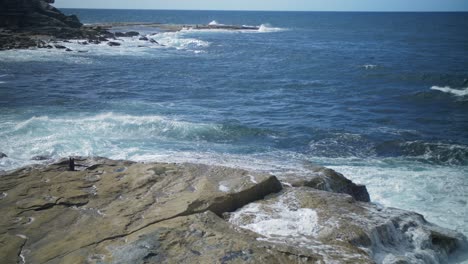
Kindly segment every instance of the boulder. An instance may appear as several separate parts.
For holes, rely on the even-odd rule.
[[[150,42],[155,44],[159,44],[156,40],[152,39],[149,39]]]
[[[56,45],[53,46],[57,49],[67,49],[67,47],[64,47],[66,46],[56,44]]]
[[[1,152],[0,153],[0,159],[8,157],[5,153]]]
[[[146,37],[144,36],[142,37],[140,37],[139,40],[146,41],[150,40]]]
[[[356,200],[366,202],[370,202],[370,197],[367,190],[366,186],[356,184],[339,173],[331,169],[319,166],[310,166],[309,168],[310,172],[307,176],[287,175],[282,179],[285,183],[290,185],[294,187],[301,187],[303,186],[326,191],[338,193],[343,193],[348,194],[355,198]]]

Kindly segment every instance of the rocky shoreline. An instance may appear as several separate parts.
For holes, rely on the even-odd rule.
[[[290,175],[279,180],[276,176],[225,167],[194,164],[154,163],[140,163],[102,158],[75,157],[75,171],[69,171],[68,159],[49,165],[36,165],[14,171],[0,177],[0,258],[9,263],[311,263],[445,263],[454,252],[466,245],[466,238],[461,234],[430,224],[419,214],[392,208],[386,208],[370,203],[366,188],[353,183],[335,171],[321,167],[313,167],[308,178]]]
[[[227,25],[168,25],[156,23],[110,23],[94,25],[83,25],[75,15],[68,16],[64,15],[61,11],[50,5],[55,0],[3,0],[0,4],[0,50],[39,48],[52,49],[63,49],[69,51],[73,51],[61,42],[72,40],[79,40],[82,45],[107,43],[110,46],[120,46],[121,42],[120,37],[137,37],[141,40],[145,40],[153,44],[160,45],[153,39],[134,31],[124,32],[111,32],[111,28],[126,26],[142,26],[160,31],[202,30],[207,29],[238,30],[258,30],[259,27]]]

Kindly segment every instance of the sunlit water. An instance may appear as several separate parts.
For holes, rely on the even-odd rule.
[[[419,212],[430,221],[468,235],[467,217],[468,168],[468,15],[464,13],[307,13],[90,10],[66,10],[77,15],[86,23],[124,21],[201,24],[211,23],[262,26],[260,31],[185,31],[150,35],[154,29],[138,30],[164,45],[154,45],[136,38],[120,38],[121,46],[64,44],[74,50],[17,50],[0,52],[0,150],[9,156],[0,160],[0,170],[9,170],[40,161],[31,161],[38,154],[52,159],[72,155],[92,155],[141,161],[195,162],[226,165],[281,174],[291,172],[306,175],[310,163],[330,166],[358,183],[366,184],[374,202]]]

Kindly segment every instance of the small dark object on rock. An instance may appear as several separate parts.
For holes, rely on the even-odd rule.
[[[107,45],[112,46],[120,46],[121,44],[117,42],[111,42],[113,41],[109,42],[108,41]]]
[[[75,171],[75,166],[74,159],[70,157],[69,160],[69,171]]]
[[[139,40],[146,41],[150,40],[146,37],[144,36],[142,37],[140,37]]]
[[[56,49],[66,49],[66,47],[61,45],[54,45]]]
[[[67,52],[74,51],[72,49],[68,48],[66,50]]]
[[[5,153],[0,152],[0,159],[8,157]]]

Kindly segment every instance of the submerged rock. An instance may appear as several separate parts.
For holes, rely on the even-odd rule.
[[[19,263],[24,259],[28,263],[259,263],[364,263],[385,262],[394,258],[409,260],[419,250],[422,257],[432,257],[442,261],[465,240],[461,235],[429,224],[420,215],[395,209],[381,208],[369,203],[358,202],[348,195],[321,191],[308,187],[296,187],[284,189],[275,176],[224,167],[192,164],[151,163],[147,164],[98,158],[75,157],[75,171],[68,171],[68,158],[51,165],[26,167],[0,177],[0,245],[0,258],[7,263]]]
[[[120,46],[121,44],[117,42],[113,42],[111,41],[107,43],[107,45],[112,46]]]
[[[1,152],[0,153],[0,159],[8,157],[5,153]]]

